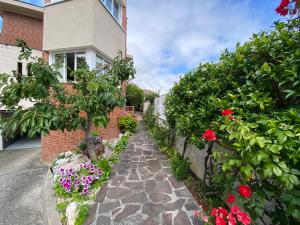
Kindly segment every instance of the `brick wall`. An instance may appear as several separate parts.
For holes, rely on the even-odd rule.
[[[42,141],[41,154],[41,159],[44,161],[50,161],[54,159],[58,154],[62,152],[71,151],[75,150],[80,141],[84,138],[84,133],[81,129],[76,131],[69,132],[67,131],[63,132],[59,131],[51,131],[49,135],[45,136],[42,136],[41,141]],[[104,128],[99,129],[94,127],[93,130],[99,130],[100,134],[105,140],[109,140],[119,136],[120,132],[118,125],[118,121],[120,116],[126,114],[125,108],[115,108],[113,112],[111,112],[109,116],[110,120],[108,126]],[[64,87],[67,92],[72,93],[74,90],[70,84],[65,84]],[[126,83],[125,81],[122,86],[123,92],[125,95]]]
[[[38,50],[42,50],[43,36],[43,20],[23,15],[12,13],[14,12],[3,11],[2,16],[3,20],[3,24],[2,33],[0,33],[0,44],[12,45],[16,45],[16,39],[21,38],[26,41],[29,47]]]

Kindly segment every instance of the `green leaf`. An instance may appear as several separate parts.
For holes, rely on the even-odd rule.
[[[291,169],[291,173],[295,175],[300,175],[300,171],[296,169]]]
[[[256,139],[256,143],[261,147],[259,148],[264,148],[266,143],[266,139],[263,137],[257,137]]]
[[[283,144],[285,141],[286,143],[287,137],[283,132],[280,132],[280,133],[277,138],[277,139],[279,143],[279,144]]]
[[[279,177],[280,176],[282,175],[282,171],[278,166],[274,166],[273,169],[274,174]]]
[[[290,174],[289,179],[294,185],[299,185],[300,183],[300,182],[297,176],[293,175],[291,175]]]

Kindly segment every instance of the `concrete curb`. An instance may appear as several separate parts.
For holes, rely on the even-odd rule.
[[[45,183],[43,189],[43,209],[44,219],[45,225],[62,225],[60,219],[59,213],[56,210],[56,200],[53,188],[52,175],[50,170],[49,168],[46,176]]]

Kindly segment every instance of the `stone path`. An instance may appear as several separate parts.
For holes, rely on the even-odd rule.
[[[170,170],[170,165],[166,156],[157,150],[152,141],[146,134],[143,124],[141,124],[136,134],[130,138],[127,149],[120,155],[120,162],[114,166],[112,175],[109,181],[100,191],[97,197],[97,203],[93,206],[86,224],[101,225],[197,225],[201,224],[193,218],[194,210],[199,209],[191,194],[183,183],[176,181]]]

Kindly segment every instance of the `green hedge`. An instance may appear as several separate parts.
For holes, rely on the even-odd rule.
[[[208,129],[215,130],[218,138],[217,142],[227,148],[228,152],[215,152],[213,156],[215,163],[214,175],[210,182],[226,195],[232,190],[237,183],[250,185],[254,193],[250,200],[243,202],[243,206],[250,214],[253,219],[260,218],[264,215],[268,215],[272,220],[272,224],[287,224],[300,223],[300,123],[300,34],[299,29],[300,25],[299,18],[285,23],[277,23],[272,31],[256,33],[249,41],[242,45],[237,44],[235,52],[224,51],[218,62],[201,64],[195,69],[182,78],[172,89],[166,100],[166,114],[169,121],[173,121],[179,134],[188,138],[189,141],[203,148],[207,142],[202,137],[203,132]],[[225,109],[233,110],[234,119],[220,114]],[[273,204],[272,209],[265,206],[270,200]]]

